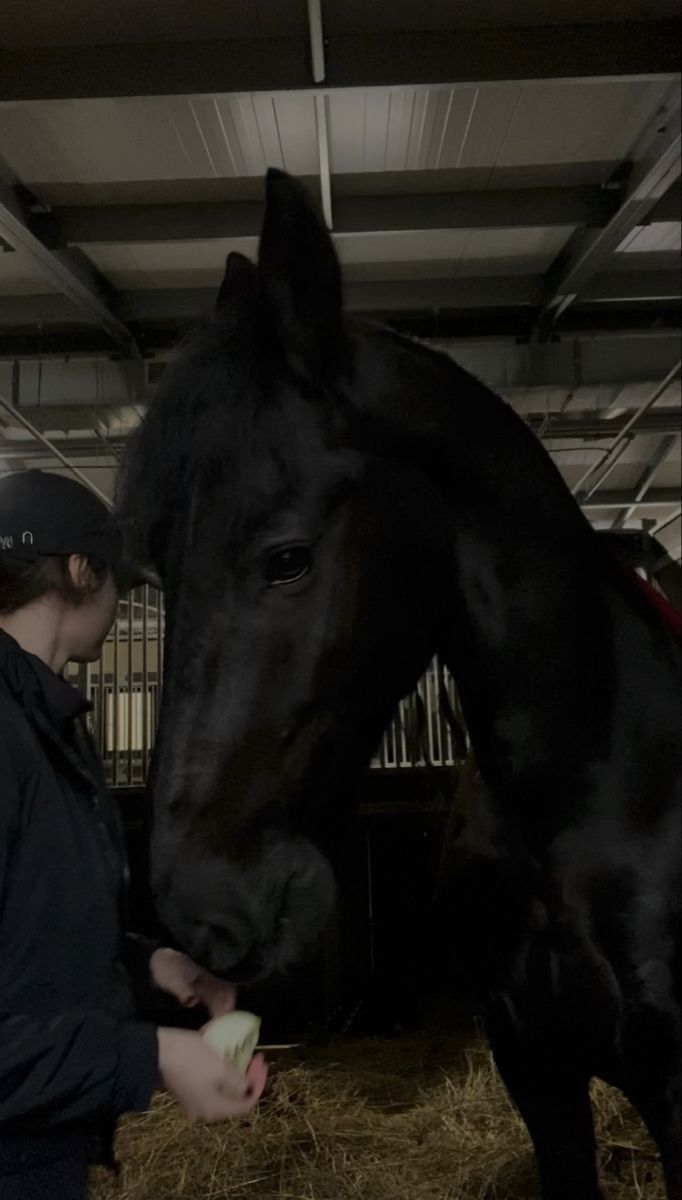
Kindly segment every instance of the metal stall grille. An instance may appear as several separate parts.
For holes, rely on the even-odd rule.
[[[446,697],[453,715],[464,731],[464,724],[455,684],[451,675],[436,656],[413,692],[401,701],[397,711],[371,762],[372,769],[382,771],[428,767],[452,767],[461,762],[446,715],[443,710],[442,696]]]
[[[140,787],[146,782],[160,710],[163,663],[164,610],[162,593],[146,585],[135,590],[120,603],[118,615],[98,662],[72,670],[72,677],[93,704],[92,729],[103,760],[107,782],[115,788]],[[384,772],[429,767],[447,768],[457,765],[460,759],[442,703],[444,694],[455,717],[463,724],[455,684],[449,673],[435,658],[413,692],[402,701],[371,762],[371,769]]]
[[[162,593],[146,585],[132,591],[120,604],[116,620],[98,661],[78,669],[77,682],[92,704],[92,729],[103,760],[107,782],[113,787],[140,787],[146,782],[155,733],[159,718],[163,656],[164,612]]]

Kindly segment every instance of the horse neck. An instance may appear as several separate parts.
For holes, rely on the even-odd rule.
[[[613,673],[609,609],[594,535],[566,488],[554,464],[526,426],[501,399],[442,356],[406,352],[394,378],[393,402],[385,408],[395,448],[402,438],[403,453],[416,457],[439,490],[444,502],[442,553],[448,590],[449,619],[439,649],[457,681],[472,740],[487,783],[528,796],[545,786],[549,774],[575,777],[575,761],[595,760],[604,754],[607,735],[605,719]]]

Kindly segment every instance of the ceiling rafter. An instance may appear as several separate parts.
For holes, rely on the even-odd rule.
[[[0,184],[0,237],[14,249],[28,256],[33,266],[78,312],[85,321],[97,325],[105,331],[126,357],[139,358],[139,352],[132,333],[112,310],[104,282],[84,255],[78,251],[49,249],[26,224],[20,203],[13,188],[8,184]]]
[[[534,228],[582,226],[599,228],[606,225],[618,205],[615,192],[593,185],[583,186],[513,188],[418,194],[336,196],[334,203],[334,232],[338,234],[418,230]],[[162,204],[79,205],[56,207],[47,213],[38,213],[30,219],[31,229],[51,248],[98,243],[170,242],[258,236],[262,224],[263,202],[211,201]],[[327,175],[329,162],[329,146],[327,138],[325,156]]]
[[[546,276],[538,322],[540,327],[553,323],[585,290],[609,256],[614,253],[632,230],[645,221],[654,207],[671,187],[679,181],[682,162],[682,135],[680,131],[680,89],[678,85],[672,91],[664,111],[657,114],[643,138],[646,148],[642,154],[632,165],[621,203],[609,221],[598,231],[578,231]]]
[[[678,24],[675,20],[613,22],[519,28],[336,34],[325,39],[325,88],[373,86],[426,85],[560,79],[675,79],[677,75]],[[1,49],[0,54],[0,100],[65,99],[289,90],[310,88],[310,37],[303,35],[276,37],[113,45],[94,45]]]

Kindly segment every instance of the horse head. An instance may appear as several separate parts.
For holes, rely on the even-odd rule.
[[[354,789],[400,697],[410,690],[436,649],[442,613],[438,547],[443,521],[438,490],[412,459],[373,430],[368,397],[380,394],[400,407],[400,370],[390,333],[351,323],[342,312],[340,273],[331,238],[302,188],[280,172],[270,172],[258,265],[231,254],[214,311],[169,366],[129,456],[118,503],[132,555],[154,566],[164,583],[167,617],[164,695],[153,773],[154,823],[152,850],[153,888],[161,917],[183,947],[216,970],[249,980],[285,968],[306,954],[325,928],[334,903],[333,852],[339,811],[350,805]]]

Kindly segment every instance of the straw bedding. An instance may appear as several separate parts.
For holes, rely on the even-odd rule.
[[[528,1137],[496,1076],[485,1043],[463,1044],[455,1038],[423,1036],[347,1041],[304,1053],[290,1051],[273,1064],[268,1093],[258,1112],[246,1121],[210,1126],[188,1124],[170,1097],[159,1093],[150,1112],[123,1121],[116,1146],[123,1171],[118,1182],[104,1172],[94,1172],[94,1200],[533,1200],[539,1195]],[[665,1200],[655,1151],[639,1120],[618,1093],[597,1082],[592,1090],[606,1200]]]

